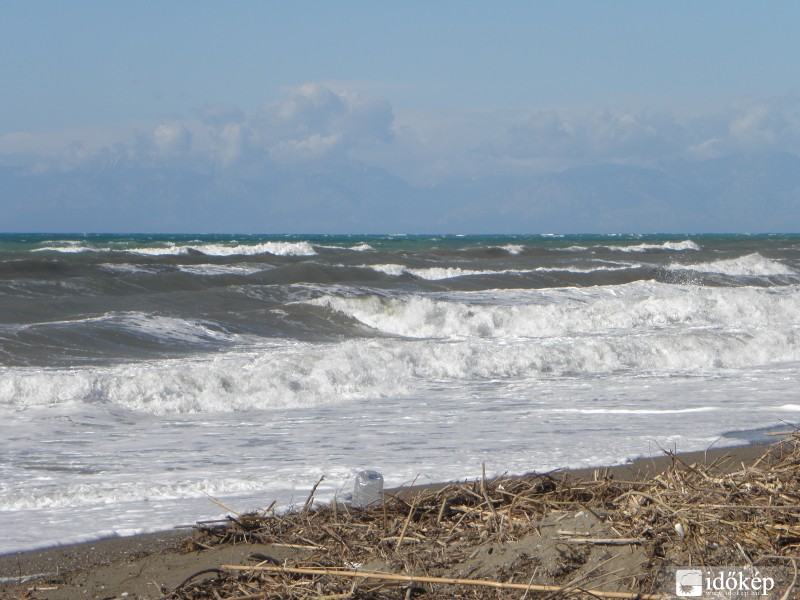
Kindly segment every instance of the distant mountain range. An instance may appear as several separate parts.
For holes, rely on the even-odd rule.
[[[224,169],[184,164],[120,162],[103,165],[92,163],[70,170],[34,174],[20,167],[0,167],[0,231],[140,232],[383,233],[446,233],[773,232],[800,231],[800,157],[787,153],[736,155],[696,162],[677,161],[650,168],[610,164],[577,167],[548,175],[453,181],[430,187],[414,186],[383,170],[351,162],[288,168],[265,163]]]

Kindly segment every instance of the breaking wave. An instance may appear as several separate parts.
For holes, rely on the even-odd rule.
[[[483,338],[460,340],[407,340],[396,338],[350,340],[337,344],[313,344],[303,343],[248,352],[230,352],[218,357],[199,359],[178,359],[117,365],[112,367],[61,369],[6,368],[0,374],[0,404],[19,410],[76,402],[109,404],[137,412],[156,414],[249,411],[308,407],[376,397],[395,397],[427,389],[431,382],[469,383],[474,381],[533,380],[563,376],[582,377],[621,373],[681,375],[738,367],[800,360],[800,335],[795,331],[758,328],[743,334],[703,328],[635,335],[556,336],[539,340]]]
[[[682,251],[700,251],[701,247],[691,239],[678,242],[669,241],[659,244],[649,244],[647,243],[627,246],[621,245],[608,245],[603,247],[610,250],[625,252],[644,252],[661,250],[681,252]]]
[[[525,249],[525,245],[515,244],[506,244],[497,248],[504,250],[512,255],[518,255],[522,253]]]
[[[94,252],[127,253],[145,256],[176,256],[194,253],[212,256],[242,256],[268,254],[279,256],[309,256],[317,254],[312,244],[306,241],[295,242],[271,241],[251,245],[243,244],[230,245],[206,243],[196,244],[184,244],[170,243],[158,246],[129,247],[125,248],[109,246],[96,246],[75,241],[64,241],[57,244],[32,249],[31,252],[48,252],[69,253]]]
[[[492,275],[515,273],[525,273],[530,271],[520,270],[499,270],[501,271],[464,269],[457,267],[445,267],[413,268],[398,264],[379,264],[375,265],[362,265],[363,268],[369,268],[388,275],[397,276],[408,274],[427,280],[441,280],[469,276]]]
[[[667,268],[674,271],[692,271],[706,273],[715,273],[733,276],[777,276],[796,275],[794,271],[782,263],[777,261],[768,259],[757,253],[753,253],[745,256],[729,259],[693,264],[671,264]]]
[[[478,295],[463,295],[461,301],[414,295],[399,298],[371,295],[356,297],[324,296],[309,302],[341,313],[385,334],[416,338],[535,338],[582,334],[595,335],[616,331],[642,332],[650,329],[703,327],[738,331],[760,327],[771,327],[797,329],[800,325],[800,291],[797,287],[788,288],[784,293],[752,288],[704,288],[644,282],[619,286],[585,289],[567,288],[534,291],[496,292],[492,302],[477,304]]]
[[[310,242],[302,241],[300,242],[267,242],[251,245],[237,245],[231,246],[219,244],[207,244],[187,246],[173,246],[162,248],[140,248],[128,250],[135,254],[150,255],[188,254],[192,251],[211,256],[242,256],[268,254],[279,256],[314,256],[316,252]]]

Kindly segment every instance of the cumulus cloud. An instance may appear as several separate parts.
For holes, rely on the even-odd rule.
[[[471,112],[434,110],[396,113],[387,100],[348,90],[334,90],[316,82],[285,89],[279,96],[250,113],[225,103],[204,105],[195,115],[154,124],[132,124],[114,138],[108,130],[96,127],[91,130],[47,133],[9,132],[0,135],[0,165],[36,164],[39,171],[78,169],[94,160],[106,165],[121,161],[146,163],[173,161],[205,167],[261,166],[277,162],[299,164],[304,162],[352,160],[381,167],[416,184],[434,184],[451,179],[511,175],[536,175],[578,165],[611,162],[649,166],[677,158],[699,160],[741,152],[784,151],[800,153],[800,98],[742,99],[709,114],[681,118],[666,112],[603,109],[593,110],[548,110]]]
[[[337,152],[345,153],[352,148],[390,142],[393,138],[392,124],[394,117],[391,107],[385,100],[370,98],[351,92],[335,92],[319,84],[311,83],[286,90],[278,102],[264,104],[253,120],[254,126],[260,133],[270,154],[277,159],[297,160],[322,158]]]
[[[65,150],[62,155],[60,166],[61,170],[71,170],[84,164],[92,158],[92,153],[80,142],[72,142]]]
[[[176,156],[184,154],[190,150],[192,142],[192,134],[184,124],[176,121],[177,122],[163,123],[156,126],[153,133],[153,141],[158,153],[164,156]]]
[[[214,135],[215,145],[214,154],[218,161],[224,166],[229,166],[239,161],[245,154],[251,150],[257,150],[257,145],[251,129],[239,123],[235,123],[231,122],[226,124],[217,130]]]
[[[192,135],[194,149],[209,156],[217,163],[225,167],[244,161],[263,160],[298,162],[312,160],[348,158],[352,152],[390,143],[394,136],[392,128],[394,117],[391,107],[385,100],[366,96],[350,91],[335,92],[321,84],[310,83],[296,87],[285,89],[279,99],[264,104],[253,114],[248,115],[238,108],[225,104],[210,104],[199,110],[196,121],[181,123]],[[162,131],[163,144],[171,148],[173,129]]]
[[[781,98],[779,99],[742,99],[732,103],[719,114],[701,119],[695,124],[695,128],[700,134],[700,139],[688,150],[694,158],[710,158],[738,152],[781,151],[800,152],[800,98]]]

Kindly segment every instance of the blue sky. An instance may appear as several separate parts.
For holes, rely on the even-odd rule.
[[[282,164],[345,160],[383,169],[416,185],[435,185],[451,179],[544,174],[587,164],[612,163],[651,166],[667,160],[703,160],[740,152],[769,151],[800,153],[800,44],[800,2],[677,1],[441,2],[211,2],[5,1],[0,26],[0,98],[0,165],[29,168],[35,173],[71,170],[112,151],[170,161],[210,161],[224,168],[257,158]]]
[[[249,111],[277,96],[282,88],[315,82],[381,95],[398,109],[419,108],[490,110],[550,108],[603,108],[673,110],[683,113],[712,111],[741,96],[769,97],[800,93],[798,73],[800,5],[795,2],[504,2],[323,2],[27,2],[5,1],[0,32],[3,91],[2,130],[46,130],[98,123],[188,117],[204,104],[225,102]]]

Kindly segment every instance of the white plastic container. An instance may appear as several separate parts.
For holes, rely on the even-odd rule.
[[[380,472],[372,470],[357,471],[354,482],[354,488],[351,502],[354,507],[365,507],[382,501],[383,483],[383,478]]]

